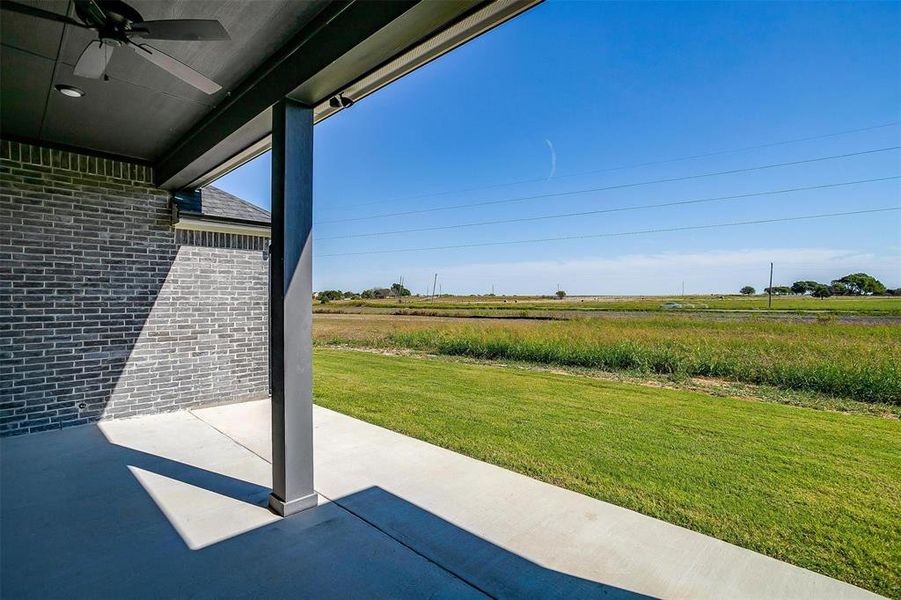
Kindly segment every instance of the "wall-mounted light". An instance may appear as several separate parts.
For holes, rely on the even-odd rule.
[[[343,94],[338,94],[337,96],[330,98],[329,103],[330,107],[335,108],[348,108],[354,104],[353,100],[344,96]]]
[[[60,84],[56,84],[55,87],[57,91],[66,96],[74,98],[79,98],[85,95],[85,92],[79,88],[70,85]]]

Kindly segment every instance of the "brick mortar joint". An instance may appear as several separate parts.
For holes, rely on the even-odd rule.
[[[266,394],[268,354],[268,263],[258,249],[265,238],[216,236],[215,241],[227,241],[227,246],[180,246],[169,224],[168,194],[147,184],[96,174],[82,176],[48,165],[38,167],[5,155],[0,207],[25,224],[24,233],[11,239],[7,259],[15,274],[6,300],[12,321],[8,332],[19,356],[0,366],[9,370],[9,405],[0,411],[0,437],[57,429],[120,416],[146,414],[201,405],[220,399]]]
[[[0,138],[0,163],[10,163],[14,165],[28,165],[49,168],[58,173],[68,172],[99,177],[129,183],[153,184],[153,169],[148,166],[127,161],[89,155],[67,150],[63,150]]]

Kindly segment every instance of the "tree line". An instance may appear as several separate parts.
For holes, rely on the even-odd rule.
[[[314,298],[319,300],[319,302],[324,304],[332,301],[346,299],[382,299],[394,297],[397,298],[411,296],[412,294],[410,290],[399,283],[393,283],[390,288],[376,287],[364,290],[358,293],[352,291],[330,290],[324,290],[314,294]]]
[[[878,295],[901,296],[901,288],[889,289],[875,277],[865,273],[853,273],[834,280],[827,284],[809,280],[796,281],[790,286],[776,286],[764,288],[763,293],[777,295],[809,295],[820,298],[835,296],[855,296]],[[756,290],[751,286],[745,286],[740,289],[740,293],[744,295],[751,295],[756,294]]]

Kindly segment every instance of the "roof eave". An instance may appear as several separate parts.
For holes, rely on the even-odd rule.
[[[190,132],[154,166],[156,184],[164,189],[175,190],[202,187],[271,148],[269,109],[281,97],[288,96],[314,107],[314,122],[319,122],[340,110],[329,107],[328,100],[339,92],[357,101],[453,49],[538,4],[543,0],[497,0],[490,2],[473,0],[424,6],[414,15],[411,11],[421,4],[415,0],[394,3],[350,2],[334,2],[292,41],[294,48],[284,49],[243,84],[228,101],[219,107]],[[404,20],[435,18],[435,6],[458,11],[456,16],[367,71],[358,73],[345,63],[355,61],[347,58],[372,39]],[[321,60],[315,65],[310,64],[309,55],[317,55]]]
[[[259,237],[269,237],[271,228],[269,223],[205,215],[180,211],[173,221],[173,228],[178,229],[254,236]]]

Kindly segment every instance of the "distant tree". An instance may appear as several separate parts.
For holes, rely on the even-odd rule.
[[[410,290],[404,287],[399,283],[393,283],[390,288],[392,296],[398,297],[411,296]]]
[[[358,297],[359,295],[354,292],[350,291],[344,291],[343,294],[343,298],[345,299],[349,299]]]
[[[318,297],[320,303],[327,303],[334,300],[339,300],[343,298],[343,293],[339,290],[326,290],[319,292]]]
[[[807,280],[805,281],[797,281],[792,284],[791,289],[792,293],[799,294],[803,294],[812,293],[820,284],[814,281]]]
[[[374,288],[371,290],[374,298],[379,299],[383,299],[388,298],[391,294],[391,290],[387,288]]]
[[[886,289],[885,295],[892,296],[901,296],[901,288],[897,288],[893,289]]]
[[[813,297],[822,298],[829,297],[833,295],[830,286],[822,284],[817,284],[817,286],[813,289],[811,293]]]
[[[833,286],[839,286],[844,287],[849,295],[864,295],[881,294],[885,292],[886,288],[880,281],[872,276],[865,273],[856,273],[847,275],[831,282]]]
[[[557,298],[562,300],[567,295],[565,291],[563,290],[558,290],[556,293]]]
[[[764,289],[764,293],[776,295],[787,295],[792,293],[791,287],[785,286],[773,286],[772,288],[768,287]]]
[[[740,293],[743,295],[754,295],[756,292],[755,288],[751,286],[745,286],[740,289]]]
[[[368,290],[364,290],[360,293],[360,297],[363,299],[371,299],[375,297],[372,289],[366,289]]]

